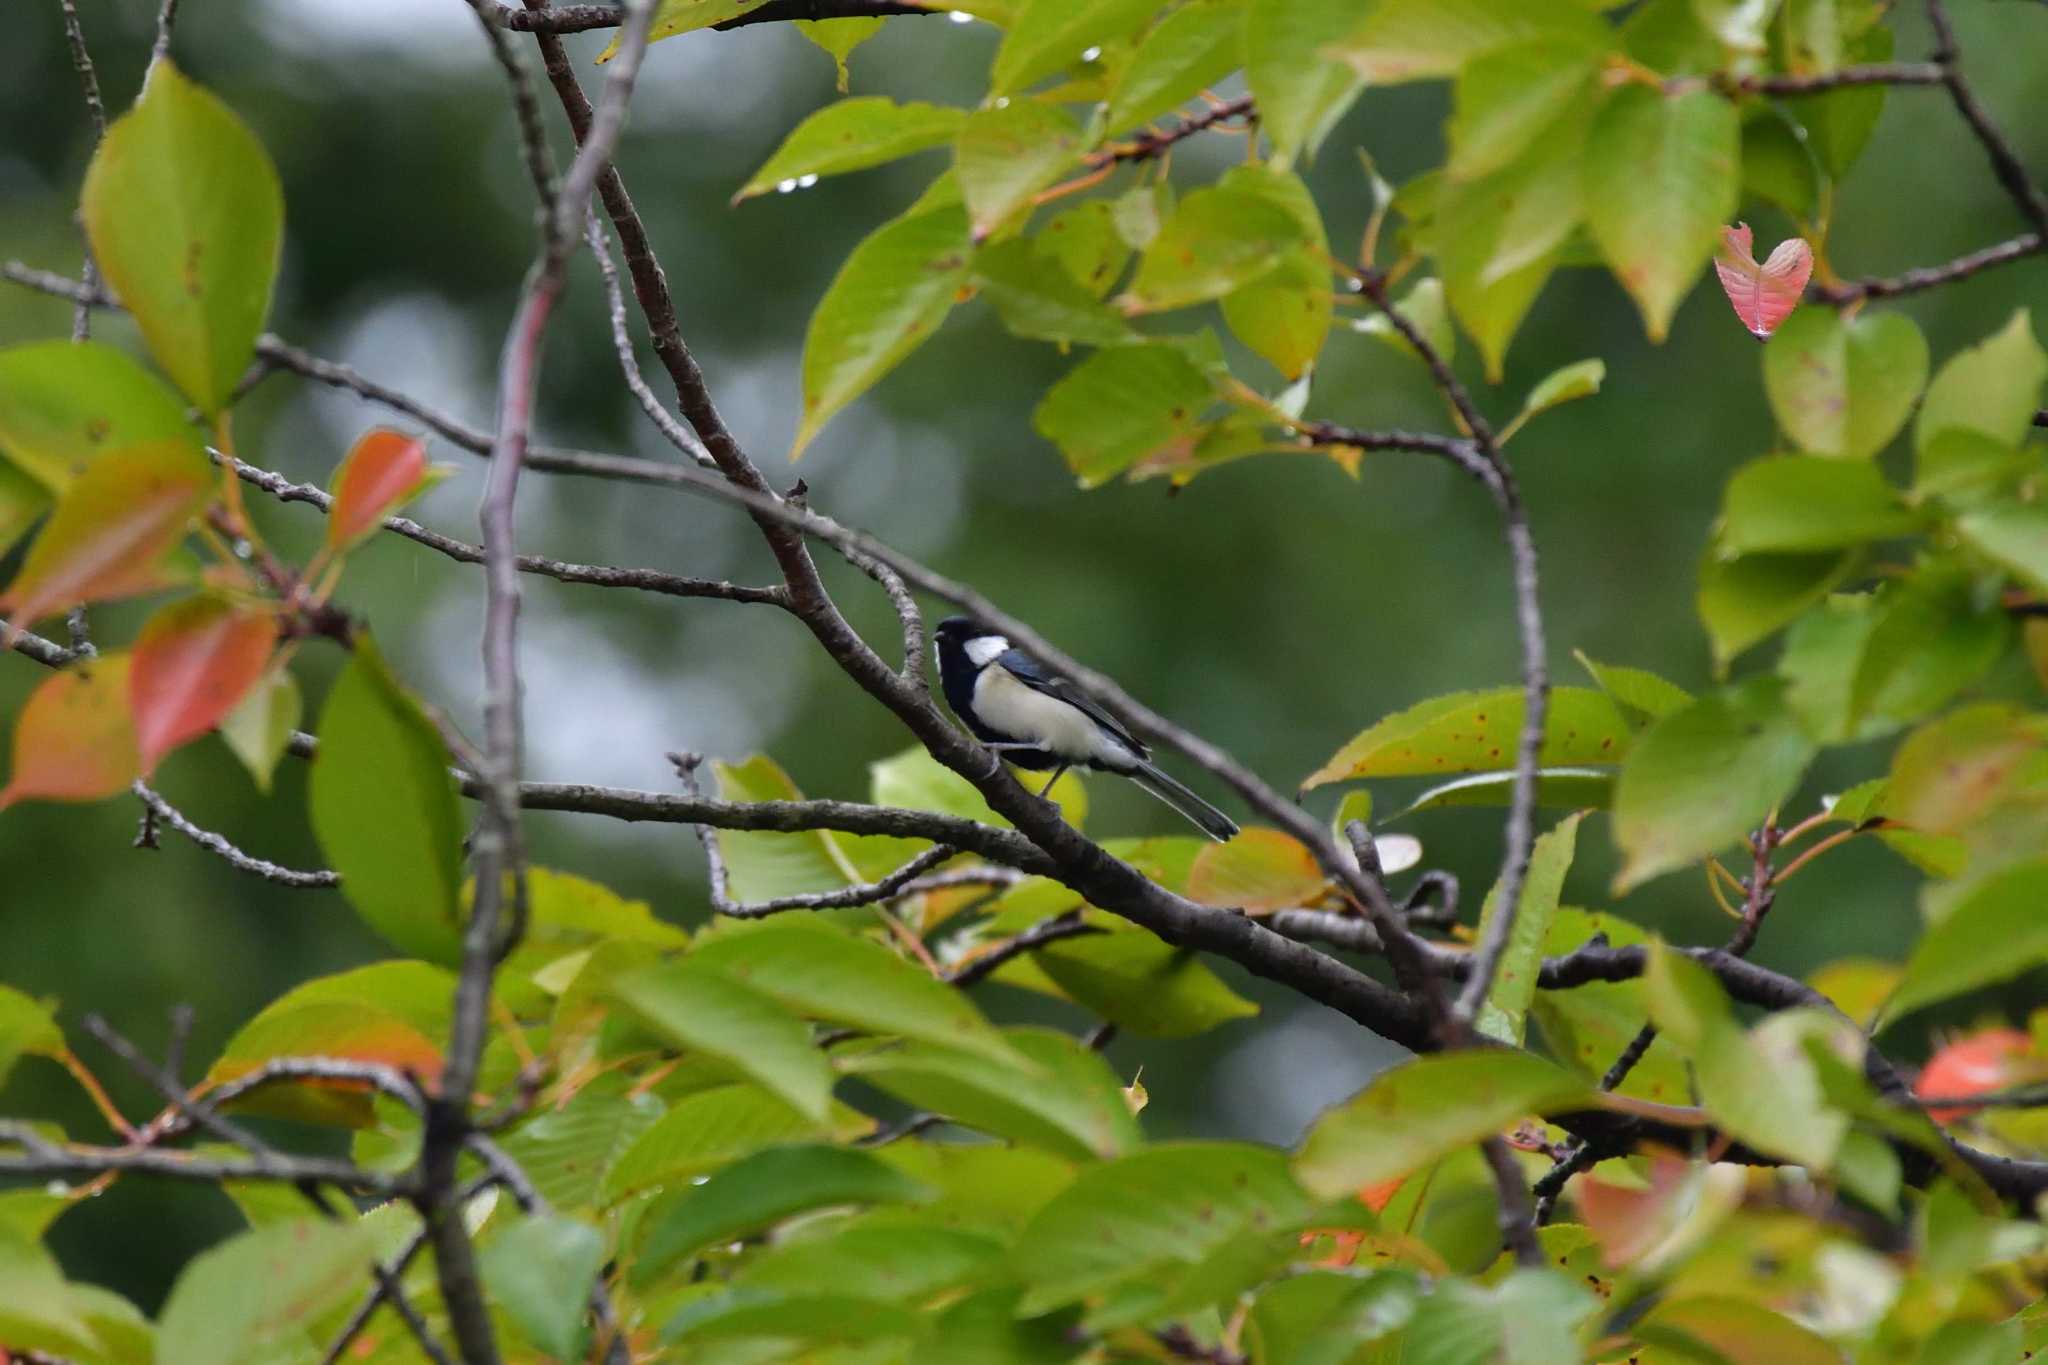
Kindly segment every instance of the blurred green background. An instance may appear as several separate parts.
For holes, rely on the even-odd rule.
[[[1503,553],[1487,500],[1443,465],[1410,455],[1368,457],[1355,482],[1323,458],[1271,457],[1229,465],[1176,493],[1159,481],[1082,493],[1030,424],[1032,405],[1071,361],[1005,335],[977,304],[824,432],[800,466],[817,505],[972,583],[1288,790],[1359,728],[1424,696],[1513,680],[1517,655]],[[457,0],[218,0],[186,7],[173,53],[255,127],[284,176],[289,228],[274,330],[479,426],[488,424],[497,348],[534,235],[500,72]],[[1695,566],[1728,471],[1772,444],[1755,346],[1704,280],[1656,349],[1609,277],[1579,269],[1552,282],[1483,403],[1505,416],[1550,368],[1595,354],[1609,365],[1604,393],[1541,418],[1513,443],[1541,547],[1553,666],[1560,681],[1582,682],[1569,651],[1708,683],[1709,657],[1691,608]],[[939,166],[934,155],[729,208],[727,199],[801,116],[833,97],[831,60],[784,24],[663,42],[650,52],[620,159],[666,264],[686,333],[732,426],[775,478],[794,430],[801,342],[809,310],[854,242],[914,197]],[[26,806],[0,815],[0,980],[59,1000],[80,1050],[136,1115],[151,1098],[75,1028],[90,1010],[160,1051],[175,1002],[194,1006],[193,1071],[262,1004],[296,982],[385,954],[334,893],[284,890],[240,874],[167,832],[159,852],[131,848],[139,807],[127,798],[89,807]],[[666,749],[771,753],[810,795],[864,797],[867,765],[907,742],[881,709],[831,668],[792,619],[765,609],[600,592],[528,579],[525,642],[531,777],[667,789]],[[1226,973],[1267,1007],[1262,1017],[1180,1044],[1119,1040],[1110,1057],[1127,1074],[1143,1066],[1152,1134],[1236,1135],[1289,1143],[1320,1107],[1356,1088],[1392,1051],[1340,1017]],[[1894,91],[1872,146],[1839,194],[1831,258],[1851,274],[1936,262],[2014,233],[2017,218],[1941,91]],[[0,47],[0,255],[68,273],[79,263],[71,212],[91,141],[54,0],[23,0]],[[678,494],[535,476],[522,493],[522,548],[562,557],[767,581],[773,568],[738,515]],[[481,575],[393,538],[361,554],[342,590],[411,680],[475,731]],[[156,1305],[178,1263],[235,1223],[216,1192],[130,1181],[64,1216],[51,1238],[70,1269]],[[1758,956],[1792,972],[1850,953],[1898,957],[1914,926],[1917,874],[1882,852],[1852,846],[1782,896]],[[542,439],[670,458],[617,378],[594,269],[582,259],[552,337],[542,389]],[[689,830],[538,813],[528,819],[536,860],[603,880],[685,923],[704,914],[700,856]],[[1355,146],[1396,182],[1440,159],[1445,91],[1431,86],[1367,92],[1310,171],[1335,244],[1356,243],[1370,203]],[[160,785],[197,820],[272,860],[316,866],[298,764],[266,799],[211,739],[173,758]],[[2033,117],[2048,56],[2048,9],[1963,0],[1955,14],[1970,73],[2031,164],[2048,174],[2048,125]],[[900,17],[852,57],[853,92],[966,104],[977,98],[997,34],[985,25]],[[236,425],[245,458],[320,482],[356,433],[387,414],[283,375],[249,399]],[[1344,423],[1444,427],[1420,365],[1343,330],[1328,345],[1309,413]],[[2048,269],[2037,260],[1904,302],[1942,357],[2048,297]],[[1415,819],[1429,862],[1462,876],[1470,916],[1498,863],[1498,814],[1468,809]],[[154,6],[81,2],[109,107],[131,100],[147,56]],[[1676,938],[1718,942],[1728,929],[1696,877],[1669,876],[1619,906]],[[54,1117],[83,1138],[104,1130],[55,1066],[31,1059],[0,1096],[0,1113]],[[1117,783],[1093,782],[1096,833],[1176,831],[1173,815]],[[473,540],[479,462],[438,448],[459,471],[418,512],[427,524]],[[68,306],[0,285],[0,343],[65,334]],[[1605,906],[1612,851],[1599,829],[1582,838],[1567,900]],[[1240,138],[1212,135],[1176,153],[1176,179],[1206,180],[1243,151]],[[1877,770],[1879,746],[1824,758],[1802,802]],[[893,639],[885,608],[866,580],[834,572],[857,622]],[[259,504],[262,523],[288,548],[318,536],[310,510]],[[43,670],[0,655],[0,715],[11,715]],[[127,639],[142,608],[95,611],[99,639]],[[315,707],[335,662],[316,648],[299,667]],[[1790,229],[1779,213],[1749,202],[1761,252]],[[1916,15],[1896,19],[1902,57],[1926,50]],[[999,1014],[1033,1007],[991,987],[983,1002]],[[100,318],[95,335],[132,342],[120,319]],[[2039,994],[2022,981],[2003,1002],[2016,1012]],[[603,44],[589,34],[570,43],[582,64]]]

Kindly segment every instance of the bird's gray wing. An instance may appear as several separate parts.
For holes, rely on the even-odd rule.
[[[1053,672],[1031,655],[1014,648],[1006,651],[994,661],[1032,689],[1071,705],[1112,734],[1141,759],[1149,757],[1149,749],[1126,729],[1115,717],[1070,681]]]

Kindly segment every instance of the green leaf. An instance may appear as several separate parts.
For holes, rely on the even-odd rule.
[[[735,1278],[738,1286],[798,1292],[828,1283],[837,1292],[864,1299],[918,1305],[941,1293],[992,1277],[1007,1252],[1003,1244],[991,1238],[941,1225],[946,1214],[941,1209],[884,1209],[838,1223],[816,1235],[795,1237],[755,1255]]]
[[[1295,216],[1265,196],[1239,189],[1206,186],[1187,195],[1141,257],[1135,278],[1120,302],[1130,312],[1164,311],[1216,299],[1268,273],[1305,238],[1302,225]]]
[[[1912,319],[1901,313],[1865,312],[1846,322],[1832,309],[1810,308],[1796,311],[1779,328],[1763,351],[1764,384],[1774,415],[1788,437],[1811,454],[1862,459],[1882,450],[1901,429],[1927,379],[1929,356],[1926,340]]]
[[[1779,0],[1692,0],[1693,11],[1700,22],[1726,46],[1740,52],[1759,53],[1766,47],[1766,28],[1779,9]]]
[[[2026,454],[1969,428],[1951,427],[1933,436],[1915,456],[1913,492],[1916,498],[1939,496],[1956,508],[1983,505],[2003,492],[2002,486],[2023,477],[2033,464]]]
[[[1052,386],[1033,414],[1034,429],[1058,446],[1082,487],[1096,487],[1139,463],[1192,453],[1202,432],[1202,417],[1214,398],[1211,380],[1179,347],[1161,342],[1099,350]]]
[[[885,22],[885,17],[851,17],[837,19],[796,21],[797,30],[807,39],[833,57],[836,70],[836,88],[843,96],[849,89],[848,57],[854,49],[878,32]]]
[[[1419,1304],[1401,1340],[1403,1361],[1419,1365],[1455,1365],[1478,1360],[1498,1361],[1505,1365],[1574,1365],[1584,1357],[1579,1344],[1580,1324],[1600,1309],[1601,1301],[1590,1289],[1553,1269],[1517,1269],[1493,1287],[1447,1277]]]
[[[1954,1319],[1943,1324],[1923,1344],[1915,1365],[2001,1365],[2013,1361],[2025,1361],[2031,1353],[2024,1348],[2024,1330],[2019,1320],[2011,1319],[1997,1323]]]
[[[1349,778],[1418,775],[1497,770],[1514,762],[1524,716],[1524,694],[1519,687],[1449,694],[1426,701],[1380,721],[1348,742],[1329,762],[1302,783],[1304,789]],[[1551,691],[1540,761],[1546,766],[1617,762],[1629,747],[1633,730],[1606,694],[1587,688],[1559,687]]]
[[[1957,519],[1955,526],[1957,536],[1969,547],[2006,570],[2035,591],[2048,593],[2048,509],[2038,504],[2007,501],[1981,507]]]
[[[1832,550],[1905,535],[1916,529],[1917,521],[1873,462],[1834,460],[1817,456],[1775,456],[1754,461],[1740,468],[1729,481],[1718,540],[1723,550],[1734,555]]]
[[[1605,43],[1588,43],[1583,36],[1541,36],[1493,50],[1466,63],[1458,73],[1454,93],[1454,113],[1447,130],[1452,150],[1445,170],[1454,180],[1469,180],[1497,171],[1518,158],[1560,118],[1585,99],[1596,75]]]
[[[826,1121],[834,1078],[830,1063],[812,1041],[810,1028],[771,998],[688,957],[629,974],[612,982],[611,991],[659,1035],[677,1045],[723,1059],[816,1122]]]
[[[375,1250],[365,1224],[304,1218],[272,1224],[238,1235],[189,1261],[170,1292],[160,1319],[155,1358],[158,1365],[256,1365],[316,1350],[308,1328],[322,1313],[361,1293]]]
[[[15,1064],[24,1055],[55,1056],[63,1051],[65,1043],[51,1006],[10,987],[0,985],[0,1087],[4,1085]]]
[[[1541,38],[1575,40],[1583,47],[1603,47],[1609,42],[1606,26],[1584,6],[1569,0],[1380,0],[1357,27],[1332,49],[1369,81],[1381,85],[1457,74],[1469,61],[1506,46]]]
[[[1733,1365],[1839,1365],[1843,1354],[1834,1344],[1763,1305],[1734,1296],[1702,1296],[1681,1297],[1661,1304],[1648,1315],[1635,1331],[1645,1342],[1677,1348],[1656,1358],[1674,1363],[1708,1359]]]
[[[606,1258],[604,1240],[597,1228],[557,1215],[525,1217],[484,1246],[478,1256],[478,1268],[494,1303],[514,1322],[530,1343],[558,1359],[572,1359],[582,1354],[591,1288]]]
[[[1838,181],[1845,177],[1866,146],[1884,108],[1887,90],[1882,84],[1836,90],[1789,99],[1788,107],[1806,128],[1808,142],[1828,175]],[[1876,22],[1845,44],[1841,60],[1856,63],[1883,63],[1893,56],[1894,40],[1891,28]]]
[[[1016,336],[1065,344],[1075,342],[1098,346],[1118,345],[1138,339],[1124,319],[1077,281],[1058,260],[1042,251],[1040,240],[1015,239],[986,244],[976,251],[973,268],[975,283],[996,308],[1006,329]]]
[[[394,676],[368,633],[358,632],[351,659],[330,692],[321,716],[319,750],[307,793],[312,825],[327,860],[341,875],[343,894],[370,928],[405,953],[452,964],[462,954],[458,910],[464,825],[447,752],[436,726]]]
[[[1786,704],[1782,679],[1758,677],[1706,695],[1687,708],[1663,718],[1642,735],[1624,765],[1617,785],[1614,815],[1615,840],[1626,856],[1615,885],[1622,892],[1662,873],[1688,865],[1738,839],[1793,792],[1815,750]]]
[[[1117,230],[1115,211],[1108,201],[1092,198],[1053,216],[1033,239],[1040,251],[1051,255],[1092,297],[1100,299],[1114,286],[1131,252]]]
[[[1639,84],[1616,91],[1595,121],[1586,146],[1585,197],[1587,221],[1606,261],[1638,305],[1651,341],[1663,341],[1673,313],[1715,251],[1722,225],[1734,217],[1739,201],[1740,127],[1734,105],[1708,89],[1673,96]]]
[[[806,831],[786,834],[750,831],[725,831],[719,836],[733,898],[745,902],[837,889],[858,881],[834,836],[827,831]],[[801,799],[801,793],[777,764],[765,755],[754,755],[738,766],[715,761],[712,765],[720,800],[750,802]]]
[[[1961,833],[2004,796],[2027,762],[2044,744],[2044,735],[2019,709],[2004,703],[1980,703],[1951,713],[1913,733],[1894,753],[1888,786],[1878,808],[1882,814],[1922,832]]]
[[[1611,770],[1579,767],[1552,767],[1537,770],[1536,803],[1540,808],[1605,809],[1611,805],[1615,774]],[[1419,811],[1449,806],[1507,806],[1512,799],[1515,771],[1503,770],[1454,779],[1427,789],[1390,819],[1397,820]]]
[[[1735,1022],[1725,991],[1705,968],[1659,943],[1653,945],[1642,991],[1652,1019],[1690,1058],[1703,1105],[1729,1132],[1752,1145],[1819,1170],[1827,1169],[1847,1127],[1845,1116],[1824,1107],[1820,1085],[1811,1064],[1789,1034],[1780,1030],[1776,1045],[1764,1027],[1749,1035]],[[1790,1014],[1773,1017],[1771,1024],[1799,1025],[1802,1021]]]
[[[1047,1028],[1005,1029],[1004,1038],[1037,1066],[1038,1075],[1018,1073],[956,1050],[915,1043],[896,1044],[846,1056],[842,1061],[845,1071],[912,1106],[988,1133],[1082,1160],[1122,1156],[1140,1143],[1142,1135],[1125,1099],[1121,1083],[1100,1055],[1067,1035]]]
[[[1574,657],[1591,676],[1600,688],[1624,708],[1651,719],[1660,718],[1688,705],[1695,699],[1687,691],[1650,671],[1624,666],[1604,664],[1591,659],[1581,651],[1575,650]]]
[[[1162,116],[1220,82],[1241,64],[1245,6],[1243,0],[1195,0],[1161,19],[1144,37],[1119,76],[1108,104],[1105,131],[1114,134]]]
[[[1009,821],[995,813],[967,778],[938,763],[922,745],[914,745],[901,752],[869,765],[871,799],[874,804],[929,811],[1007,828]],[[1051,797],[1061,805],[1064,818],[1078,829],[1085,823],[1088,806],[1087,791],[1078,774],[1070,772],[1053,786]]]
[[[1252,1305],[1250,1321],[1265,1352],[1256,1359],[1295,1365],[1346,1365],[1359,1355],[1361,1344],[1377,1341],[1404,1327],[1413,1315],[1422,1291],[1412,1271],[1391,1267],[1363,1277],[1351,1272],[1309,1271],[1279,1280],[1259,1293]]]
[[[1195,953],[1168,945],[1148,932],[1132,929],[1060,941],[1035,954],[1037,968],[1074,1002],[1137,1036],[1160,1038],[1187,1037],[1258,1013],[1258,1006],[1233,992]]]
[[[1560,405],[1599,394],[1606,375],[1605,360],[1595,357],[1573,363],[1553,371],[1532,388],[1525,398],[1522,409],[1523,418],[1531,417]]]
[[[783,1353],[793,1344],[808,1343],[839,1347],[856,1359],[872,1358],[858,1350],[861,1345],[917,1335],[920,1323],[918,1316],[901,1307],[840,1293],[735,1287],[689,1302],[664,1325],[663,1341],[757,1340],[777,1349],[773,1358],[786,1358]],[[803,1359],[824,1359],[824,1355],[812,1354]],[[845,1358],[840,1352],[831,1352],[831,1359]],[[753,1355],[739,1355],[738,1359],[759,1359]]]
[[[863,393],[933,333],[952,308],[965,281],[969,257],[966,211],[956,207],[944,207],[884,224],[860,243],[841,267],[812,316],[806,337],[803,365],[803,412],[791,456],[799,455],[830,417]]]
[[[125,353],[97,342],[45,341],[0,349],[0,451],[50,492],[62,493],[99,453],[131,445],[178,441],[191,446],[194,455],[203,457],[185,415],[185,404],[166,385]]]
[[[1580,816],[1573,814],[1535,841],[1519,899],[1519,908],[1487,998],[1474,1023],[1482,1034],[1517,1047],[1524,1041],[1524,1020],[1533,998],[1551,924],[1558,908],[1564,879],[1572,863]],[[1501,911],[1499,883],[1489,891],[1482,912],[1480,933],[1484,937]]]
[[[10,1229],[0,1228],[0,1341],[17,1350],[57,1353],[66,1356],[96,1354],[103,1344],[73,1303],[71,1289],[53,1258],[36,1242]]]
[[[818,1208],[852,1204],[895,1204],[921,1202],[934,1198],[934,1190],[861,1151],[814,1145],[769,1148],[742,1159],[717,1172],[666,1209],[649,1229],[633,1272],[636,1281],[645,1284],[677,1260],[712,1244],[764,1229],[794,1215]]]
[[[2038,407],[2043,380],[2048,378],[2048,357],[2033,335],[2029,310],[2021,307],[2002,330],[1947,360],[1929,385],[1915,424],[1915,449],[1922,450],[1941,432],[1957,429],[1977,431],[2008,446],[2017,446],[2028,432]]]
[[[2010,866],[1979,884],[1923,936],[1908,959],[1902,979],[1885,1008],[1879,1027],[1884,1028],[1909,1012],[2019,974],[2048,957],[2048,920],[2040,912],[2048,891],[2048,860],[2037,859]]]
[[[5,460],[0,458],[0,556],[6,555],[51,509],[54,500],[43,484]]]
[[[1799,224],[1812,223],[1825,183],[1821,167],[1802,130],[1775,109],[1750,110],[1742,126],[1741,162],[1744,199],[1760,199],[1782,208]]]
[[[1295,1175],[1311,1193],[1328,1200],[1351,1195],[1361,1186],[1400,1177],[1458,1149],[1478,1143],[1527,1115],[1561,1111],[1583,1102],[1588,1089],[1583,1081],[1552,1063],[1526,1053],[1489,1048],[1417,1057],[1385,1071],[1360,1093],[1325,1113],[1311,1128],[1294,1163]]]
[[[559,1109],[546,1109],[507,1135],[503,1144],[555,1210],[561,1211],[597,1208],[612,1172],[663,1117],[663,1104],[653,1096],[611,1094],[589,1086]],[[674,1168],[695,1172],[768,1142],[813,1137],[816,1131],[794,1111],[752,1086],[722,1087],[685,1098],[677,1107],[686,1117],[670,1130],[684,1129],[701,1158],[696,1165],[677,1160]],[[731,1121],[744,1101],[730,1102],[741,1096],[760,1102],[781,1125],[756,1142],[739,1135],[742,1125]],[[643,1184],[657,1184],[667,1176],[666,1168],[653,1170]]]
[[[1056,105],[1016,99],[968,114],[955,139],[955,171],[971,215],[972,237],[977,243],[986,239],[1079,160],[1084,133],[1074,119]]]
[[[932,1334],[913,1349],[910,1365],[949,1365],[970,1361],[978,1365],[1066,1365],[1073,1357],[1072,1339],[1079,1329],[1077,1313],[1071,1310],[1021,1319],[1016,1308],[1022,1292],[1014,1286],[980,1290],[954,1304],[939,1314]]]
[[[1026,0],[1011,22],[989,73],[991,97],[1009,96],[1079,61],[1083,50],[1129,36],[1156,11],[1156,0]]]
[[[1700,569],[1698,610],[1711,640],[1717,667],[1723,669],[1736,656],[1800,616],[1852,573],[1860,560],[1856,551],[1833,554],[1764,554],[1725,558],[1710,550]]]
[[[1016,1311],[1028,1316],[1125,1284],[1155,1271],[1193,1262],[1249,1237],[1287,1231],[1308,1215],[1311,1205],[1289,1174],[1286,1154],[1243,1144],[1188,1142],[1156,1145],[1121,1159],[1085,1169],[1077,1180],[1045,1206],[1024,1230],[1012,1252],[1011,1267],[1028,1288]]]
[[[155,360],[204,413],[221,412],[246,369],[265,322],[280,261],[283,220],[282,192],[275,168],[249,129],[217,98],[185,77],[166,57],[152,64],[135,107],[108,127],[85,174],[80,210],[97,266],[134,316]]]
[[[816,1123],[764,1089],[745,1084],[718,1086],[683,1096],[628,1143],[610,1147],[618,1154],[602,1172],[602,1186],[596,1193],[600,1202],[610,1206],[654,1187],[688,1187],[700,1176],[767,1148],[853,1134],[858,1130],[835,1119],[832,1125]]]
[[[267,794],[277,764],[284,755],[303,714],[303,699],[298,685],[288,669],[280,666],[258,683],[218,726],[223,740],[250,775],[259,790]]]
[[[869,168],[953,141],[966,117],[965,111],[919,102],[899,104],[883,96],[866,96],[840,100],[812,114],[794,128],[779,147],[733,197],[734,202],[772,191],[807,176],[828,176]]]
[[[748,930],[701,938],[688,959],[779,1001],[786,1007],[809,1016],[882,1034],[895,1034],[973,1053],[990,1061],[1031,1071],[1031,1065],[1006,1043],[962,994],[878,943],[821,924],[784,918]]]
[[[1308,372],[1318,357],[1333,320],[1334,304],[1325,232],[1314,200],[1298,176],[1263,165],[1246,165],[1227,171],[1220,184],[1225,191],[1253,193],[1296,218],[1304,235],[1298,244],[1284,251],[1273,269],[1236,287],[1222,298],[1222,312],[1234,335],[1291,381]]]
[[[1244,43],[1246,78],[1260,113],[1261,129],[1273,144],[1275,164],[1284,170],[1298,158],[1312,158],[1319,144],[1365,87],[1363,77],[1330,54],[1330,45],[1349,33],[1359,20],[1356,0],[1247,0]]]
[[[1849,695],[1848,733],[1859,733],[1866,717],[1877,716],[1896,722],[1910,722],[1934,710],[1985,673],[2005,651],[2013,626],[2005,611],[1981,594],[1971,574],[1957,566],[1936,561],[1924,565],[1909,578],[1888,584],[1878,600],[1878,615],[1858,660]]]
[[[69,486],[32,544],[21,569],[0,598],[16,624],[26,624],[73,605],[119,599],[153,591],[175,582],[174,553],[213,489],[212,473],[203,456],[186,440],[160,440],[107,452],[96,459]]]

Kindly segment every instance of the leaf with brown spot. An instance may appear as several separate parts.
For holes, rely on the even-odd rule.
[[[1246,828],[1227,843],[1206,845],[1193,861],[1186,893],[1190,898],[1206,905],[1235,907],[1251,913],[1312,904],[1321,897],[1328,880],[1307,847],[1298,840],[1276,829]]]
[[[1305,789],[1349,778],[1495,771],[1514,763],[1524,715],[1524,697],[1519,687],[1451,694],[1425,701],[1383,720],[1359,734],[1302,784]],[[1620,709],[1602,692],[1587,688],[1559,687],[1552,690],[1540,761],[1546,766],[1619,762],[1634,736]]]

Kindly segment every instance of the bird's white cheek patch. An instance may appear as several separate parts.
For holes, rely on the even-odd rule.
[[[977,667],[984,667],[1010,648],[1008,640],[1000,635],[988,635],[968,641],[964,647],[967,655],[972,663]]]
[[[985,725],[1034,744],[1069,760],[1130,761],[1121,746],[1108,741],[1098,726],[1076,707],[1030,688],[1000,667],[987,667],[976,680],[973,706]]]

